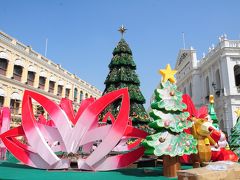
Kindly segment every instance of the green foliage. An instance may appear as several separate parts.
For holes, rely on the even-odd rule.
[[[186,105],[182,101],[182,93],[178,91],[176,85],[171,83],[169,81],[160,84],[160,88],[155,90],[155,98],[151,105],[152,109],[149,114],[153,121],[149,122],[149,127],[154,129],[156,133],[148,136],[142,143],[146,149],[145,154],[153,154],[157,156],[165,155],[176,156],[181,156],[184,154],[188,154],[197,153],[197,142],[192,135],[187,134],[182,130],[192,127],[192,122],[187,120],[189,116],[189,112],[183,112],[184,109],[186,109]]]
[[[132,55],[132,52],[125,40],[122,38],[119,42],[117,46],[118,47],[115,47],[113,52],[113,56],[120,54]]]
[[[135,70],[134,72],[131,68],[127,67],[114,67],[114,68],[110,70],[110,72],[107,77],[105,81],[105,84],[109,84],[121,82],[137,84],[138,86],[140,83],[140,82],[137,75],[136,76]]]
[[[186,109],[186,105],[183,103],[182,102],[182,93],[178,91],[177,92],[177,88],[175,84],[171,84],[168,80],[166,83],[161,83],[161,85],[160,89],[156,89],[155,92],[155,100],[152,102],[151,107],[152,109],[156,109],[160,110],[164,109],[167,111],[181,111],[184,109]]]
[[[189,118],[189,113],[187,112],[182,112],[178,114],[166,113],[161,112],[163,111],[159,111],[154,109],[150,112],[150,116],[153,117],[154,117],[154,121],[152,121],[149,125],[151,128],[160,130],[164,128],[168,129],[172,132],[176,132],[177,133],[181,132],[185,129],[192,127],[192,122],[187,120],[188,116]]]
[[[123,88],[127,87],[129,92],[130,98],[130,118],[132,119],[134,127],[140,127],[140,128],[148,131],[147,125],[149,121],[149,117],[143,105],[145,103],[145,99],[140,89],[140,82],[138,76],[135,71],[136,69],[136,65],[134,61],[133,62],[132,52],[125,40],[121,39],[118,44],[115,48],[113,52],[113,56],[111,61],[108,67],[109,67],[110,71],[104,83],[105,83],[106,87],[103,93],[103,95],[112,91]],[[113,114],[116,119],[119,109],[121,105],[121,101],[116,101],[105,109],[105,113],[109,111]]]
[[[114,55],[112,59],[110,65],[109,63],[109,68],[112,69],[115,67],[124,66],[130,67],[135,70],[136,69],[136,65],[134,61],[133,60],[132,55],[121,53],[122,54],[118,54]]]
[[[240,158],[240,118],[238,118],[237,122],[233,128],[232,128],[231,132],[229,146],[230,144],[231,150],[233,150]]]
[[[142,144],[146,147],[146,149],[145,154],[150,155],[155,154],[153,155],[160,156],[164,155],[177,156],[181,156],[185,154],[188,154],[197,153],[197,147],[196,149],[197,142],[192,135],[184,133],[177,134],[173,134],[166,130],[164,130],[159,132],[152,135],[147,136],[146,140],[144,140]]]
[[[149,117],[146,111],[145,110],[144,106],[141,104],[134,102],[135,103],[131,103],[130,106],[130,117],[132,118],[133,124],[137,125],[138,123],[142,124],[146,124],[145,121],[141,122],[139,122],[139,119],[148,119]]]
[[[208,107],[208,114],[210,115],[211,119],[213,122],[214,128],[215,126],[218,130],[219,128],[219,122],[214,108],[214,104],[212,103],[210,103]]]

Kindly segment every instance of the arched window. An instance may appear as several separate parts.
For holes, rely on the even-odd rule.
[[[206,88],[206,97],[204,97],[208,100],[209,99],[210,91],[209,82],[209,78],[207,75],[205,84]]]
[[[4,103],[4,96],[1,96],[0,94],[0,107],[3,107]]]
[[[65,97],[68,98],[69,98],[70,94],[70,90],[71,89],[67,88],[65,90]]]
[[[189,90],[189,94],[191,98],[192,96],[192,85],[190,81]]]
[[[88,93],[85,94],[85,99],[89,98],[88,97]]]
[[[185,86],[184,88],[184,94],[186,94],[187,93],[186,88]]]
[[[39,87],[37,88],[44,90],[45,87],[46,77],[40,76],[39,79]]]
[[[235,81],[235,85],[239,87],[240,85],[240,65],[235,65],[234,68],[234,73]]]
[[[58,85],[57,95],[60,96],[62,96],[63,86],[64,85]]]
[[[0,58],[0,74],[5,75],[6,75],[6,73],[8,65],[8,60],[3,58]]]
[[[15,115],[18,115],[20,106],[20,100],[12,99],[10,99],[10,105],[11,113]]]
[[[54,93],[55,82],[50,80],[49,83],[49,88],[48,92],[53,93]]]
[[[83,91],[80,91],[80,103],[83,99]]]
[[[4,90],[0,88],[0,106],[1,108],[4,104],[4,100],[5,94]]]
[[[14,65],[13,78],[14,79],[18,81],[21,81],[22,75],[23,67],[19,65]]]
[[[77,101],[78,91],[78,89],[76,88],[74,88],[74,101]]]
[[[33,86],[34,81],[35,77],[35,72],[31,71],[28,71],[27,80],[27,84]]]
[[[215,74],[216,80],[216,89],[221,89],[221,82],[219,69],[218,69]]]
[[[21,98],[19,94],[16,92],[14,92],[10,97],[10,105],[11,113],[15,115],[18,115],[19,111]]]

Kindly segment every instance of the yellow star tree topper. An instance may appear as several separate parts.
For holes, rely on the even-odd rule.
[[[237,117],[240,117],[240,108],[237,108],[235,111],[235,112],[237,115]]]
[[[166,69],[163,69],[159,70],[159,73],[163,76],[162,81],[162,82],[166,82],[168,79],[171,83],[175,83],[175,79],[174,75],[175,75],[177,71],[176,70],[172,70],[170,64],[167,64]]]
[[[209,97],[209,101],[212,105],[214,102],[214,97],[215,96],[211,95]]]

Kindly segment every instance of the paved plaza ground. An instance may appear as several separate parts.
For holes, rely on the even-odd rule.
[[[12,156],[8,154],[8,161],[0,161],[0,179],[9,180],[23,180],[32,179],[34,180],[39,179],[44,180],[53,179],[62,180],[60,179],[71,180],[75,179],[84,180],[128,180],[149,179],[154,180],[154,179],[158,180],[163,179],[178,179],[176,178],[167,178],[162,176],[162,166],[154,168],[147,167],[145,168],[138,168],[124,169],[112,171],[99,172],[77,171],[70,170],[66,171],[59,171],[45,170],[35,169],[21,164]],[[191,168],[191,166],[182,166],[183,169],[187,169]]]

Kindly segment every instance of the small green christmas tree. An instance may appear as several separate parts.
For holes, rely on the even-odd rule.
[[[176,176],[176,172],[169,172],[168,170],[173,165],[169,165],[169,162],[173,162],[172,158],[176,159],[174,164],[176,168],[171,168],[177,170],[178,158],[176,157],[186,154],[190,154],[197,153],[197,147],[196,149],[197,142],[192,135],[186,133],[182,130],[192,127],[192,122],[187,120],[189,116],[189,112],[183,112],[184,108],[185,110],[187,105],[182,102],[182,93],[178,91],[176,85],[173,83],[175,82],[174,75],[176,71],[170,69],[172,68],[168,64],[165,70],[160,70],[160,72],[163,76],[163,79],[160,85],[160,88],[155,90],[155,98],[151,105],[152,110],[150,112],[150,116],[153,121],[149,123],[149,127],[153,128],[155,131],[155,133],[146,137],[146,138],[142,143],[145,148],[145,154],[150,155],[163,156],[164,162],[163,160],[164,175],[169,177]]]
[[[209,98],[208,113],[210,117],[213,122],[212,121],[213,126],[217,128],[218,130],[219,128],[219,123],[214,107],[214,96],[212,95],[210,95]]]
[[[238,119],[237,117],[237,121],[235,125],[232,129],[231,131],[230,140],[229,144],[232,151],[233,150],[238,156],[239,158],[240,156],[240,108],[239,108],[234,112],[236,112]]]
[[[109,66],[110,71],[104,83],[106,86],[103,95],[112,91],[123,88],[128,87],[130,98],[130,117],[132,121],[133,126],[144,130],[149,132],[149,129],[147,125],[149,121],[149,117],[143,105],[145,103],[145,99],[141,92],[140,87],[140,82],[138,76],[135,71],[136,69],[136,65],[134,61],[132,56],[132,52],[127,43],[122,37],[113,51],[113,56]],[[121,101],[115,101],[114,103],[107,107],[102,115],[109,111],[116,118],[120,107]],[[122,26],[119,30],[123,35],[126,29]]]

